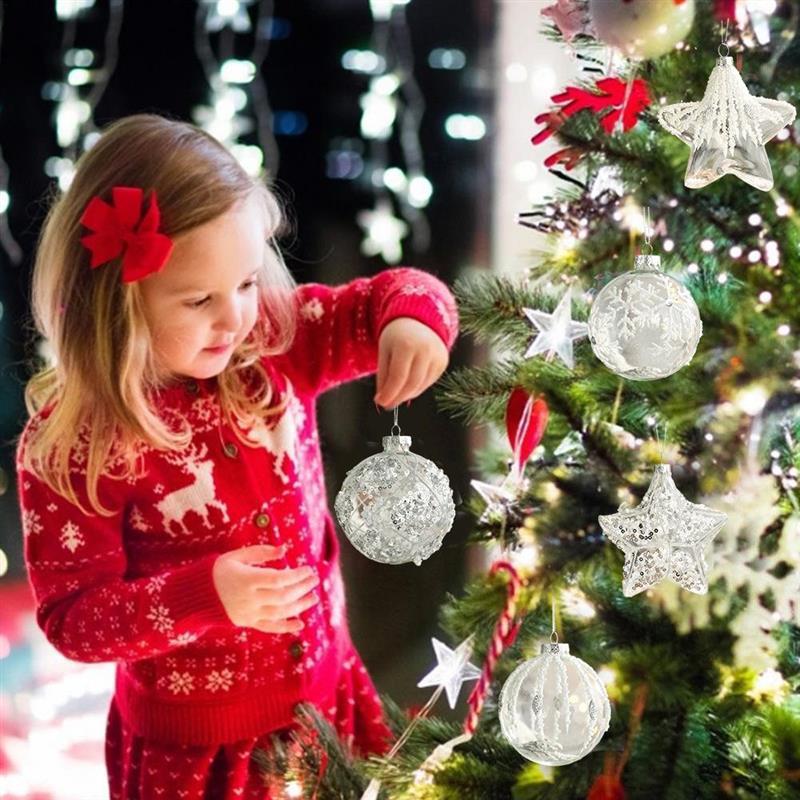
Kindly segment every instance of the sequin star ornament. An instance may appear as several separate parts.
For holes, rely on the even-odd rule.
[[[630,597],[650,588],[665,578],[669,578],[683,588],[697,594],[705,594],[708,589],[706,552],[710,543],[726,522],[727,514],[686,500],[674,484],[669,463],[656,465],[650,485],[640,504],[632,509],[622,504],[617,514],[599,516],[599,523],[604,533],[625,555],[623,570],[623,595]]]

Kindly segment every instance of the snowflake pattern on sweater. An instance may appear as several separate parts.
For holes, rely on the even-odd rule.
[[[140,736],[197,745],[238,740],[290,725],[299,701],[329,706],[344,661],[354,651],[349,637],[336,531],[327,503],[316,418],[316,396],[341,383],[375,373],[376,367],[379,332],[393,319],[409,316],[428,325],[452,348],[458,329],[456,306],[448,289],[433,276],[412,268],[396,268],[337,287],[308,284],[297,289],[298,331],[288,353],[261,359],[283,412],[240,432],[246,445],[223,420],[213,379],[173,383],[156,394],[157,410],[168,423],[188,420],[193,431],[190,445],[179,454],[142,446],[146,477],[124,481],[102,477],[97,490],[105,507],[118,509],[112,517],[87,516],[22,467],[23,447],[47,411],[34,415],[24,429],[17,451],[18,486],[27,566],[37,605],[37,620],[50,641],[64,655],[78,661],[118,661],[115,697],[122,719]],[[319,575],[319,602],[303,613],[304,629],[298,635],[268,634],[231,623],[213,585],[212,568],[218,554],[251,544],[287,545],[286,555],[276,566],[312,565]],[[90,429],[83,429],[71,456],[71,478],[82,502],[89,507],[84,486]]]

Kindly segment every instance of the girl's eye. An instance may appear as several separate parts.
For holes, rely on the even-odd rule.
[[[207,303],[210,298],[206,297],[198,301],[191,302],[186,305],[192,308],[197,308],[201,307]],[[245,289],[249,289],[257,284],[257,279],[251,279],[243,284],[240,288]]]

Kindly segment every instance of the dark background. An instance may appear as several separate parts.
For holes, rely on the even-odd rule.
[[[368,0],[282,0],[273,5],[280,37],[271,40],[262,70],[272,110],[304,113],[309,124],[302,135],[275,135],[280,160],[275,188],[291,209],[292,229],[282,243],[288,265],[299,282],[318,281],[334,284],[379,271],[385,264],[358,252],[362,236],[355,213],[374,204],[366,173],[357,181],[326,178],[326,155],[338,137],[359,138],[360,98],[370,78],[341,67],[343,51],[369,48],[373,27]],[[61,52],[64,24],[56,18],[53,0],[4,0],[0,57],[0,145],[9,170],[8,228],[23,252],[17,264],[2,251],[0,374],[0,545],[10,560],[4,583],[25,580],[14,471],[14,440],[27,419],[22,392],[30,371],[35,339],[28,331],[30,281],[36,238],[46,211],[45,194],[52,180],[44,172],[45,159],[61,154],[54,130],[54,103],[42,97],[43,84],[63,79]],[[488,62],[494,22],[490,0],[414,0],[405,9],[415,61],[414,75],[426,102],[420,134],[426,173],[435,188],[430,205],[424,210],[431,227],[430,247],[417,253],[406,238],[402,263],[424,268],[450,284],[465,267],[482,267],[487,262],[490,173],[489,136],[478,142],[449,139],[443,121],[451,113],[480,113],[491,131],[491,66]],[[428,638],[436,632],[436,613],[447,591],[457,592],[465,573],[463,544],[469,523],[462,509],[441,550],[421,566],[381,566],[364,558],[345,542],[343,556],[353,638],[379,687],[401,700],[420,699],[430,692],[413,687],[434,662]],[[132,113],[153,112],[190,120],[192,107],[209,102],[210,92],[194,43],[196,3],[192,0],[126,0],[118,45],[118,61],[87,130]],[[348,468],[375,452],[391,425],[391,413],[377,411],[371,400],[375,381],[370,378],[336,389],[321,398],[318,417],[331,504]],[[402,431],[413,436],[415,451],[437,462],[451,478],[457,505],[467,493],[469,460],[466,430],[438,411],[430,389],[399,414]],[[91,47],[101,64],[110,0],[98,0],[94,8],[78,18],[73,47]],[[431,49],[458,48],[467,56],[462,70],[431,69],[427,61]],[[465,363],[472,355],[462,338],[454,350],[451,367]],[[236,37],[245,47],[233,57],[246,58],[253,47],[244,34]],[[395,145],[389,145],[390,157],[400,154]],[[241,140],[255,144],[254,135]]]

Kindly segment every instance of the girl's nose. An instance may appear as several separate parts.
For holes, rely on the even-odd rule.
[[[242,312],[239,303],[235,301],[226,304],[223,309],[221,316],[217,321],[217,327],[234,332],[240,329],[242,321]]]

